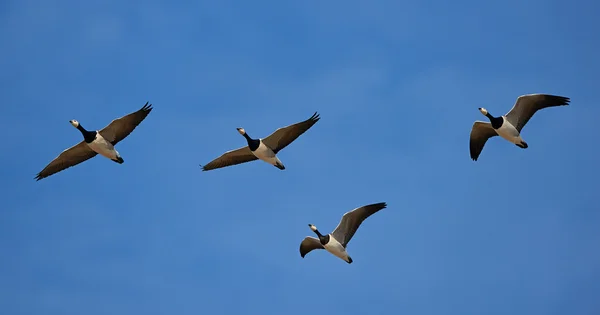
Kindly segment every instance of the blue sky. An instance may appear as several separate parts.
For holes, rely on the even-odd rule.
[[[424,1],[116,1],[7,1],[0,2],[0,108],[2,209],[0,213],[0,314],[263,314],[528,314],[598,314],[600,283],[600,209],[597,202],[600,152],[597,146],[599,108],[596,99],[600,70],[598,37],[600,4],[590,1]],[[38,182],[32,178],[61,151],[82,140],[67,120],[77,119],[88,129],[101,129],[113,119],[139,109],[148,100],[156,108],[134,132],[117,146],[125,161],[121,166],[100,156]],[[520,94],[549,93],[571,97],[571,106],[543,110],[522,130],[529,147],[526,151],[498,138],[489,140],[478,162],[469,159],[468,138],[473,121],[485,119],[476,109],[485,106],[494,116],[506,113]],[[309,118],[317,110],[323,119],[278,155],[288,169],[281,171],[261,161],[203,173],[198,165],[246,144],[234,128],[243,126],[252,137],[265,137],[277,128]],[[335,227],[344,211],[383,200],[389,207],[365,221],[347,248],[355,262],[350,265],[321,250],[301,258],[297,249],[311,222],[327,233]]]

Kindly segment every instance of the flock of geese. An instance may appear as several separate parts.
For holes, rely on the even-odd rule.
[[[38,181],[94,157],[99,154],[121,165],[125,161],[114,146],[127,137],[149,114],[153,108],[147,103],[137,111],[116,119],[101,130],[87,130],[76,120],[69,120],[70,124],[81,132],[84,140],[65,150],[53,160],[34,178]],[[489,119],[489,122],[475,121],[470,132],[470,156],[475,162],[479,157],[487,140],[495,136],[499,136],[525,150],[528,146],[521,136],[521,130],[538,110],[549,107],[569,105],[570,99],[566,97],[546,94],[530,94],[519,96],[511,110],[503,116],[494,117],[484,108],[479,108],[480,112]],[[318,122],[321,117],[316,113],[308,119],[279,129],[263,139],[252,139],[243,127],[236,130],[245,138],[247,145],[224,153],[202,167],[202,171],[207,171],[257,160],[261,160],[272,165],[281,170],[286,170],[277,154]],[[314,224],[307,224],[317,237],[307,237],[301,242],[299,250],[302,258],[311,251],[317,249],[324,249],[350,264],[353,261],[346,250],[347,245],[363,221],[370,216],[387,207],[385,201],[359,207],[344,214],[336,228],[330,234],[322,235]]]

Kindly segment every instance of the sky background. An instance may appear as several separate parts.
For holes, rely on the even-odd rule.
[[[0,129],[2,136],[0,180],[0,313],[5,315],[188,314],[303,314],[596,315],[600,313],[600,237],[598,109],[600,3],[593,1],[234,1],[73,1],[7,0],[0,2]],[[116,146],[126,163],[119,165],[100,156],[38,182],[33,177],[62,151],[83,139],[67,121],[77,119],[87,129],[101,129],[113,119],[137,110],[148,100],[156,108],[129,137]],[[529,148],[525,151],[499,138],[489,140],[477,163],[469,159],[468,138],[473,121],[486,119],[476,109],[483,106],[496,116],[506,113],[520,94],[547,93],[571,97],[571,106],[540,111],[522,131]],[[234,128],[243,126],[252,137],[265,137],[276,129],[308,118],[317,110],[322,120],[278,155],[286,166],[285,172],[260,161],[202,173],[200,167],[226,151],[247,144]],[[312,233],[306,224],[315,223],[323,233],[333,230],[346,210],[383,200],[389,207],[366,220],[347,248],[355,263],[350,265],[322,250],[300,258],[299,243]]]

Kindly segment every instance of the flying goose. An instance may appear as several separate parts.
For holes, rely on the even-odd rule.
[[[244,128],[236,128],[239,133],[247,140],[248,145],[225,153],[202,167],[202,171],[206,171],[215,169],[239,164],[259,159],[273,165],[281,170],[285,170],[285,167],[276,154],[291,143],[315,124],[320,118],[316,111],[310,118],[304,121],[284,127],[280,128],[264,139],[252,139],[246,132]]]
[[[306,254],[315,249],[324,249],[350,264],[354,261],[348,254],[346,250],[347,245],[363,221],[370,216],[378,211],[387,207],[386,202],[381,202],[360,207],[345,213],[338,225],[332,233],[323,236],[318,230],[316,226],[312,224],[307,224],[310,228],[319,238],[309,237],[305,237],[300,246],[300,254],[303,259]]]
[[[114,120],[100,131],[88,131],[76,120],[69,120],[70,124],[79,130],[83,136],[84,140],[72,147],[65,150],[47,165],[35,178],[38,181],[73,166],[83,162],[99,154],[121,165],[124,161],[120,154],[114,147],[114,145],[126,138],[146,117],[152,110],[152,105],[147,103],[139,110]]]
[[[470,136],[470,157],[476,162],[487,140],[490,138],[498,135],[519,147],[524,149],[528,148],[528,144],[523,140],[520,133],[522,129],[531,118],[537,111],[548,107],[569,105],[570,99],[571,98],[546,94],[531,94],[519,96],[512,109],[505,116],[496,117],[492,116],[485,108],[478,108],[483,115],[489,118],[490,122],[477,121],[473,124]]]

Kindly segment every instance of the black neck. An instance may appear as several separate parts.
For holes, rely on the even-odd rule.
[[[77,127],[77,128],[82,134],[86,143],[91,143],[96,137],[96,131],[87,131],[80,123]]]
[[[330,238],[329,235],[323,235],[317,230],[313,231],[316,233],[318,237],[321,244],[324,245],[328,243]]]
[[[491,123],[493,128],[496,129],[500,128],[502,126],[504,119],[501,117],[496,117],[492,116],[489,112],[484,116],[488,117]]]
[[[244,133],[243,135],[246,139],[249,147],[251,151],[254,151],[259,148],[260,142],[259,140],[250,138],[247,133]]]
[[[77,127],[78,130],[82,132],[82,134],[86,135],[84,134],[88,132],[84,127],[83,128],[81,124],[80,123]]]

